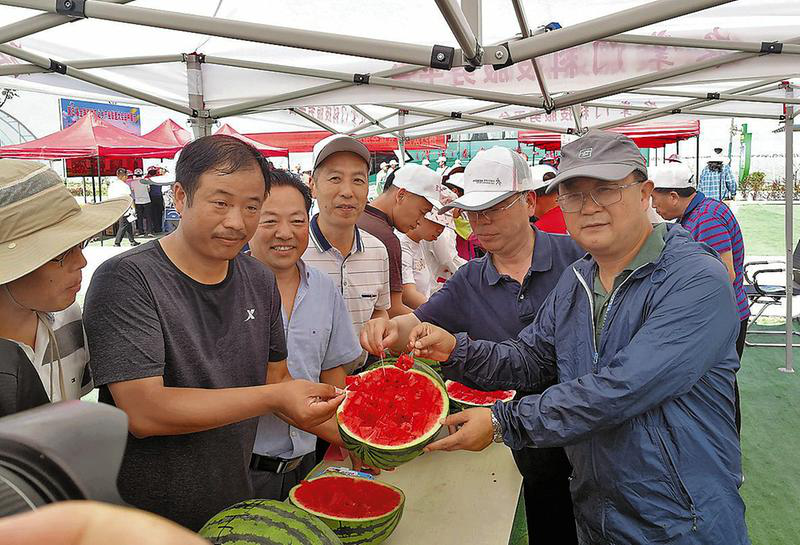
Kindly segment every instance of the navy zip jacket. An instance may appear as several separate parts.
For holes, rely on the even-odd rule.
[[[514,340],[498,343],[471,340],[464,334],[457,335],[457,346],[443,368],[445,376],[484,390],[509,389],[534,390],[536,385],[556,378],[558,383],[541,393],[505,404],[499,402],[492,408],[503,429],[504,442],[512,448],[564,446],[574,470],[571,487],[580,542],[587,544],[635,544],[650,543],[726,545],[748,544],[743,502],[737,490],[741,482],[741,453],[734,421],[734,375],[740,364],[734,346],[740,327],[732,286],[726,269],[710,246],[696,242],[682,227],[670,224],[660,258],[635,270],[613,293],[599,344],[595,346],[592,286],[598,265],[589,255],[567,268],[533,322]]]

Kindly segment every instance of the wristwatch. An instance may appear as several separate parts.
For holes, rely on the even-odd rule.
[[[494,443],[503,443],[503,431],[501,423],[497,419],[493,411],[491,413],[491,420],[493,431],[493,437],[492,439]]]

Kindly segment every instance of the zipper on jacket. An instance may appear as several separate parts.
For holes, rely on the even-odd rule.
[[[686,503],[690,511],[692,522],[692,531],[697,531],[697,515],[694,502],[678,473],[677,468],[672,458],[667,449],[666,444],[659,430],[655,429],[654,431],[657,437],[658,445],[674,487],[676,488],[678,494],[683,496]]]
[[[592,292],[584,279],[577,269],[573,268],[573,271],[581,284],[584,288],[588,297],[590,308],[590,320],[592,332],[591,336],[593,349],[593,364],[592,366],[593,372],[598,373],[597,363],[599,358],[596,335],[596,327],[594,321],[594,305]]]

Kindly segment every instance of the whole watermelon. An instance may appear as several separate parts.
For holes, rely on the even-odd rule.
[[[260,545],[265,544],[298,545],[341,545],[341,542],[328,525],[305,511],[288,503],[271,500],[254,499],[241,502],[229,507],[212,517],[199,531],[200,535],[216,545]]]

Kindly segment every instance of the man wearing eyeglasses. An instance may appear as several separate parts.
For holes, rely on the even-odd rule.
[[[740,448],[734,421],[734,377],[739,364],[735,343],[739,330],[734,293],[726,268],[712,248],[696,241],[678,224],[652,226],[647,215],[653,188],[643,159],[633,141],[621,134],[592,130],[578,140],[563,147],[560,174],[552,181],[571,236],[590,253],[567,269],[535,319],[516,339],[500,343],[471,339],[463,333],[454,336],[433,324],[421,324],[409,335],[416,355],[444,361],[444,376],[481,389],[531,389],[556,379],[558,383],[541,393],[487,409],[470,409],[447,418],[446,425],[461,427],[458,432],[428,446],[427,450],[482,450],[494,440],[515,448],[564,446],[574,469],[571,484],[580,543],[748,544],[743,502],[737,490],[742,481]]]
[[[488,255],[466,262],[430,299],[411,314],[367,322],[361,334],[362,346],[375,355],[388,348],[398,351],[407,349],[410,331],[422,322],[430,322],[454,333],[463,332],[471,338],[498,342],[514,338],[533,321],[543,301],[555,286],[563,271],[585,253],[567,236],[550,234],[530,226],[529,219],[536,205],[536,196],[529,166],[520,155],[509,149],[495,147],[478,153],[464,171],[464,195],[445,207],[465,210],[471,227]],[[562,448],[547,449],[522,449],[513,452],[522,476],[530,542],[567,544],[576,543],[575,527],[569,490],[570,467]],[[540,393],[548,384],[543,384],[527,391]]]

